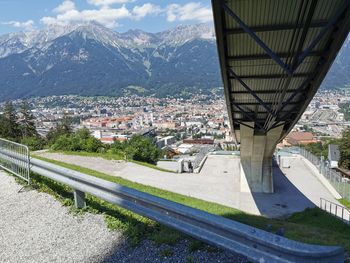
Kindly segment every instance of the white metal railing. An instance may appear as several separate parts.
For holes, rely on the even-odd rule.
[[[348,224],[350,224],[350,210],[346,208],[345,207],[330,201],[323,198],[320,198],[320,208],[325,211],[336,217],[341,219],[343,221]]]
[[[4,139],[0,138],[0,149],[8,152],[13,154],[12,158],[9,156],[6,158],[0,158],[0,167],[16,175],[30,184],[30,156],[28,147],[24,145],[20,144]],[[19,156],[21,158],[15,158]]]
[[[300,154],[316,166],[319,171],[330,183],[342,197],[343,198],[350,202],[350,180],[345,179],[347,178],[342,177],[340,173],[331,168],[327,162],[327,161],[323,160],[323,158],[319,158],[303,148],[299,148]]]

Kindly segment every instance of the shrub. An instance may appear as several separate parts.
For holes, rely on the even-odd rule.
[[[70,135],[65,134],[58,137],[55,141],[51,148],[54,150],[69,151],[76,151],[97,152],[102,152],[104,147],[104,146],[101,141],[100,141],[92,136],[90,134],[89,130],[85,128],[83,128]]]
[[[28,146],[31,151],[35,151],[43,149],[45,145],[45,139],[39,136],[33,136],[31,137],[26,137],[21,140],[21,144]]]
[[[134,160],[139,161],[145,162],[153,164],[156,164],[159,159],[161,152],[159,148],[155,145],[153,141],[149,138],[144,137],[140,135],[135,135],[126,143],[125,148],[125,152],[128,157]]]

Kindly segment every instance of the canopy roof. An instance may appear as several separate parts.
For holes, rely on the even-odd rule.
[[[240,125],[247,125],[255,129],[255,134],[265,134],[270,130],[279,126],[283,126],[282,138],[289,132],[298,120],[315,94],[348,34],[350,25],[350,0],[221,0],[212,0],[217,41],[228,112],[232,127],[238,142]]]

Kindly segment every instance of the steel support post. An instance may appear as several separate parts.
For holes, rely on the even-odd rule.
[[[86,206],[85,193],[81,191],[77,190],[74,190],[74,197],[75,207],[79,209],[81,208],[85,208]]]

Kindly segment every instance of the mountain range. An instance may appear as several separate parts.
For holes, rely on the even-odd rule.
[[[207,24],[180,26],[173,29],[157,33],[149,33],[139,30],[130,30],[124,33],[118,33],[94,22],[80,24],[72,24],[65,26],[51,26],[44,29],[27,32],[11,33],[0,37],[0,101],[27,97],[69,94],[91,96],[100,95],[115,96],[131,94],[166,96],[187,96],[192,93],[209,92],[211,88],[222,86],[214,29]],[[350,51],[350,42],[348,38],[323,85],[326,88],[338,87],[350,84],[350,63],[349,59]]]
[[[350,86],[350,36],[349,34],[338,54],[333,64],[328,73],[321,86],[321,88],[331,89],[336,88],[342,88],[346,86]]]
[[[186,26],[180,26],[170,30],[158,33],[149,33],[138,30],[131,30],[124,33],[115,32],[95,22],[76,24],[65,26],[52,26],[42,30],[9,34],[0,37],[0,73],[1,100],[38,96],[68,94],[91,95],[107,95],[114,96],[131,93],[154,94],[158,96],[177,95],[204,90],[222,85],[220,75],[214,31],[212,27],[205,24]]]

